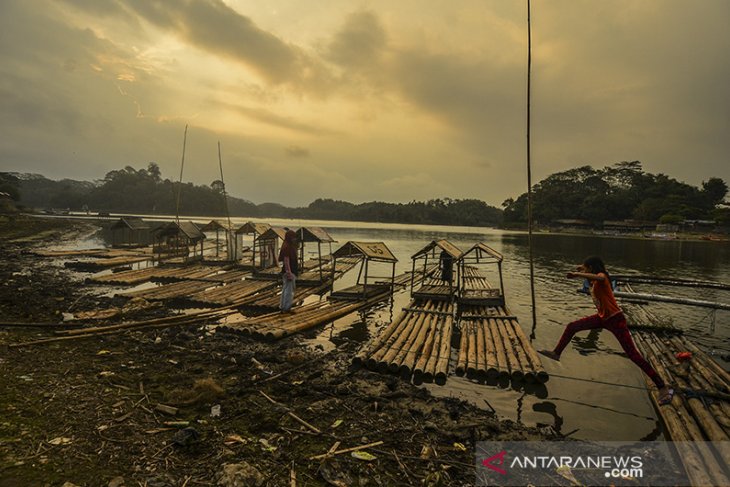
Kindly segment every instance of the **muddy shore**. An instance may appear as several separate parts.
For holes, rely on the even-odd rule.
[[[425,390],[393,377],[379,375],[350,365],[359,344],[347,342],[327,353],[301,345],[302,335],[270,343],[216,333],[201,323],[163,329],[129,331],[118,334],[21,347],[8,345],[52,336],[53,329],[10,326],[0,326],[0,485],[148,486],[239,485],[284,486],[295,476],[297,485],[471,485],[474,481],[474,442],[481,440],[537,440],[551,437],[548,429],[527,428],[455,399],[435,399]],[[92,294],[80,275],[31,254],[33,249],[64,242],[96,230],[90,223],[17,216],[0,220],[1,281],[0,308],[3,323],[56,323],[63,314],[118,306],[114,299]],[[310,457],[326,453],[338,442],[337,451],[383,441],[354,456],[349,452],[314,461]],[[145,313],[164,314],[172,311],[157,309]]]

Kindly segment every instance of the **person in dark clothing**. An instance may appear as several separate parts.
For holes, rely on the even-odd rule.
[[[451,282],[453,278],[453,257],[446,250],[442,250],[440,257],[441,279],[446,282]]]
[[[284,241],[279,253],[278,260],[282,265],[282,285],[283,283],[280,305],[281,312],[291,312],[296,284],[296,278],[298,274],[298,259],[296,233],[291,230],[287,230],[285,234]]]

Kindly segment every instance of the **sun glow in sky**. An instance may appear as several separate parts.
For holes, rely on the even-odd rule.
[[[130,165],[138,169],[156,161],[167,178],[178,176],[184,127],[189,124],[184,180],[206,185],[218,178],[217,141],[221,142],[228,193],[253,201],[305,205],[319,196],[346,200],[403,202],[441,197],[482,199],[496,206],[526,190],[525,106],[527,45],[525,1],[497,0],[414,1],[270,0],[262,2],[239,0],[3,0],[0,9],[0,170],[40,173],[52,178],[101,179],[107,171]],[[730,181],[730,28],[730,3],[725,0],[533,0],[533,178],[537,181],[554,172],[582,165],[601,167],[626,160],[641,160],[646,171],[660,172],[695,185],[714,176]]]

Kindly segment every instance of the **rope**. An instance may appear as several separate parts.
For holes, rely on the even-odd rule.
[[[602,381],[595,379],[589,379],[577,377],[560,375],[561,374],[549,373],[550,377],[554,377],[585,382],[607,385],[632,389],[646,390],[645,387],[610,382]]]

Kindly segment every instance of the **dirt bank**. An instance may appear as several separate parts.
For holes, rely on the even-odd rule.
[[[15,348],[8,345],[49,336],[53,330],[0,326],[0,485],[63,485],[66,481],[80,486],[289,485],[294,473],[298,485],[469,485],[474,481],[473,442],[484,439],[543,439],[544,433],[509,421],[500,421],[490,413],[454,399],[434,399],[425,390],[391,377],[351,368],[350,362],[358,344],[347,342],[328,354],[305,348],[296,336],[271,344],[213,332],[201,324],[109,335]],[[31,249],[91,231],[88,224],[22,218],[14,220],[12,228],[0,222],[0,277],[3,281],[0,309],[3,322],[55,322],[63,312],[108,307],[112,300],[91,295],[79,276],[30,254]],[[357,458],[347,451],[322,460],[310,460],[336,446],[337,451],[377,442]]]

